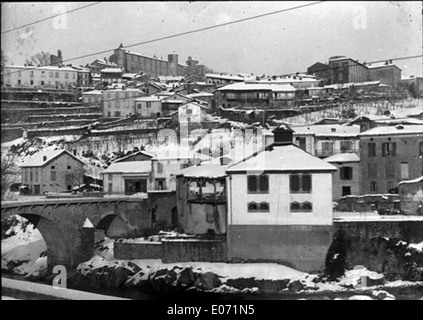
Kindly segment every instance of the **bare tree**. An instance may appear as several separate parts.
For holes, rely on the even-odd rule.
[[[13,154],[9,153],[6,155],[1,157],[1,199],[4,200],[6,193],[8,189],[15,180],[17,167],[15,162],[16,158]]]
[[[31,58],[26,60],[27,65],[28,64],[32,64],[38,66],[45,66],[50,65],[51,60],[50,62],[51,54],[48,52],[43,52],[39,53],[34,54],[36,55],[31,56]]]

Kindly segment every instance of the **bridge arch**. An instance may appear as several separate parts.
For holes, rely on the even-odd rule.
[[[97,230],[102,230],[107,237],[112,238],[117,238],[129,236],[131,231],[126,222],[117,214],[112,213],[107,215],[106,215],[100,219],[95,228]]]
[[[15,213],[15,215],[20,216],[26,219],[31,223],[38,229],[42,236],[45,242],[47,249],[47,260],[48,268],[51,269],[56,265],[60,265],[69,266],[73,262],[68,259],[72,256],[70,247],[68,241],[65,239],[63,230],[53,221],[43,216],[37,214],[31,213]]]

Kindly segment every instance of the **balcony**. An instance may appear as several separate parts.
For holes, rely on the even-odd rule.
[[[359,154],[359,149],[357,148],[335,148],[333,149],[327,149],[329,150],[321,149],[316,149],[316,156],[320,158],[323,158],[331,156],[336,154],[345,153],[354,153]]]

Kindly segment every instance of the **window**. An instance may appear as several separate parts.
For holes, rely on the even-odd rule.
[[[292,202],[290,206],[290,210],[293,211],[300,211],[301,209],[300,203],[296,202]]]
[[[38,169],[35,169],[35,181],[38,181]]]
[[[377,182],[375,181],[371,181],[370,184],[370,191],[373,192],[377,192],[378,186],[377,187]]]
[[[49,78],[53,78],[53,72],[49,72]]]
[[[408,179],[409,177],[409,163],[405,163],[405,162],[400,164],[401,174],[401,179]]]
[[[386,176],[391,176],[391,177],[395,175],[394,164],[394,162],[392,161],[387,161],[385,164],[385,169],[386,173],[385,171]]]
[[[260,175],[262,176],[248,176],[247,178],[248,192],[251,193],[268,193],[269,191],[269,185],[268,176],[264,175]]]
[[[269,203],[265,202],[262,202],[258,204],[254,202],[250,202],[249,204],[248,202],[248,212],[269,212],[270,210],[270,208]]]
[[[32,183],[33,179],[33,173],[34,172],[30,171],[30,180]]]
[[[192,115],[193,114],[193,110],[191,108],[187,108],[186,110],[186,114],[188,115]]]
[[[67,168],[69,171],[71,168],[71,166],[68,165]]]
[[[215,222],[215,210],[216,210],[214,206],[207,205],[206,208],[206,220],[208,223],[212,223]]]
[[[45,71],[41,71],[41,78],[45,78]]]
[[[51,171],[51,181],[56,181],[56,172],[55,171]]]
[[[333,153],[333,146],[332,142],[327,141],[322,143],[323,153],[326,154],[332,155]]]
[[[291,192],[299,192],[300,190],[300,180],[298,175],[291,175],[290,180],[290,188]]]
[[[423,156],[423,141],[421,142],[419,142],[419,155],[422,156]]]
[[[309,212],[312,211],[312,203],[308,202],[304,202],[302,206],[302,210],[305,211]]]
[[[376,144],[374,143],[368,143],[368,156],[371,157],[375,157],[376,155]]]
[[[382,156],[386,156],[390,155],[395,156],[396,154],[396,143],[382,143]]]
[[[21,71],[19,69],[18,73],[18,77],[21,77],[22,75]],[[10,75],[10,74],[9,73],[9,75]]]
[[[109,182],[112,182],[113,180],[113,175],[112,174],[108,174],[108,178]]]
[[[59,72],[56,72],[55,74],[55,78],[59,78]]]
[[[341,167],[340,170],[340,179],[343,180],[352,180],[353,176],[353,171],[352,167]]]
[[[348,152],[352,150],[352,145],[351,141],[341,141],[340,146],[342,154],[343,153]]]
[[[349,186],[343,186],[342,189],[342,196],[352,195],[351,194],[351,187]]]
[[[69,79],[69,73],[67,72],[65,72],[64,77],[65,79]]]
[[[19,78],[18,80],[18,85],[22,84],[21,83],[21,80]]]
[[[309,175],[303,175],[302,178],[302,188],[303,192],[308,193],[311,191],[311,176]]]
[[[290,189],[291,193],[310,193],[312,188],[312,179],[311,175],[307,174],[300,175],[296,174],[294,174],[290,176]]]
[[[55,166],[51,166],[51,169],[54,170],[55,168]]]
[[[163,164],[159,162],[157,164],[157,172],[159,173],[163,173]]]
[[[155,184],[155,189],[158,190],[166,190],[166,180],[164,179],[156,179]]]
[[[257,204],[255,203],[249,203],[248,206],[248,211],[251,212],[256,212],[257,210]]]
[[[30,85],[34,85],[34,81],[32,80],[30,80]]]
[[[394,184],[393,181],[387,181],[387,188],[388,192],[392,189],[394,188]]]
[[[249,176],[248,179],[248,191],[251,192],[256,192],[257,190],[257,180],[255,176]]]

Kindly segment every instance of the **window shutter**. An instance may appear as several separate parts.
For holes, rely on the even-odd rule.
[[[290,188],[291,192],[298,192],[299,190],[299,176],[297,175],[291,175],[290,180]]]
[[[268,176],[261,176],[260,179],[260,191],[264,192],[268,192],[269,188],[269,185]]]
[[[382,156],[386,156],[386,143],[382,143]]]
[[[310,192],[311,190],[311,175],[303,175],[302,180],[302,188],[304,192]]]
[[[396,142],[392,143],[392,156],[396,156],[396,143],[394,143]]]
[[[251,192],[256,192],[257,190],[257,180],[255,176],[249,176],[248,179],[248,190]]]

